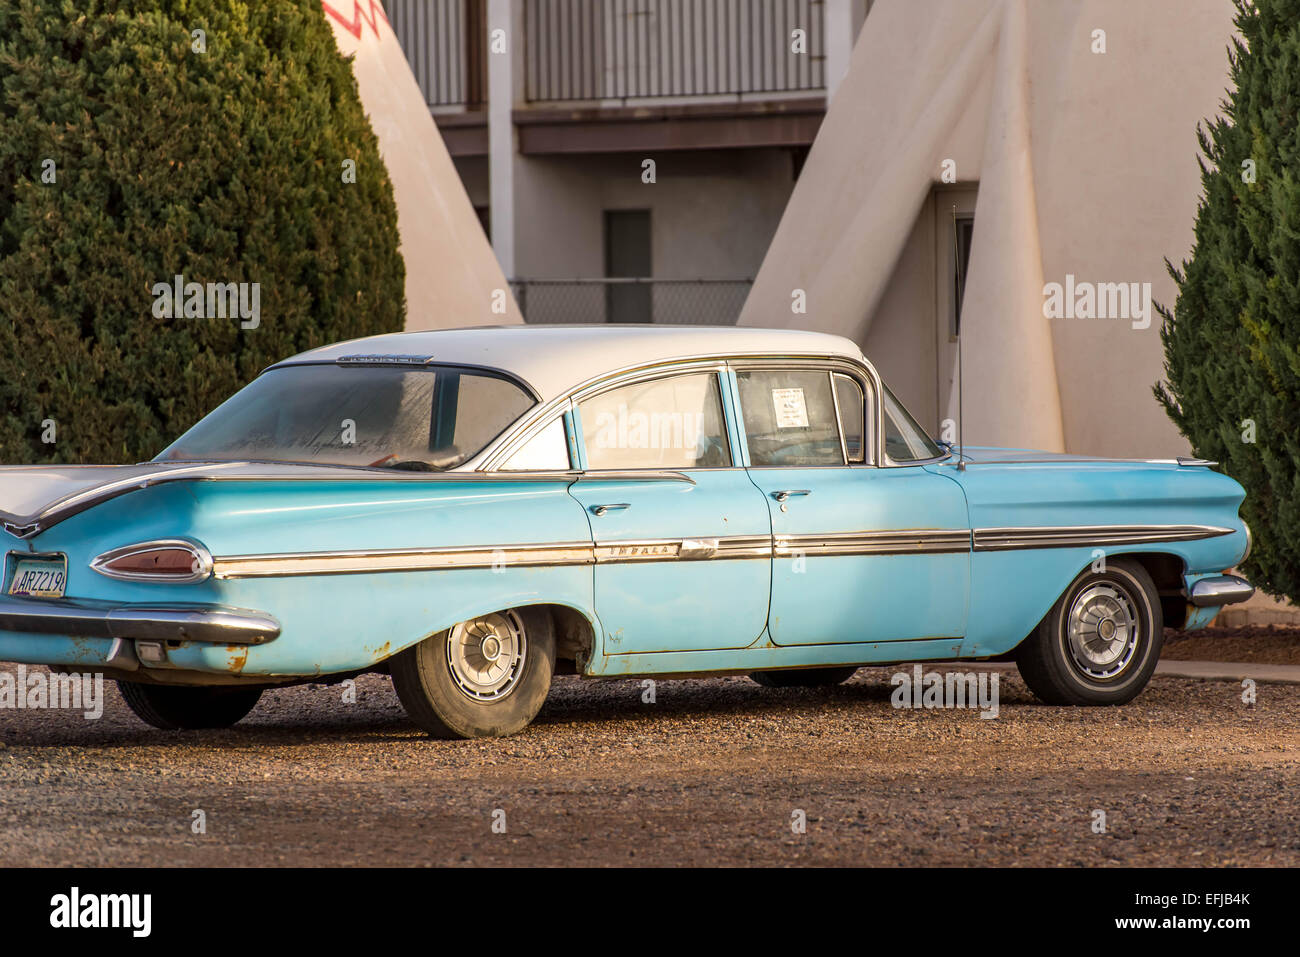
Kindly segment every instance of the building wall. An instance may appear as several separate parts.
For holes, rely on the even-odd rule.
[[[516,242],[516,279],[596,278],[604,275],[603,211],[621,209],[651,210],[654,279],[752,279],[759,267],[794,186],[792,157],[785,149],[665,153],[654,157],[656,182],[643,183],[643,156],[632,154],[538,157],[515,157]]]
[[[942,398],[953,360],[937,342],[932,373],[917,325],[934,329],[941,262],[925,266],[922,237],[946,159],[956,158],[958,181],[979,187],[974,244],[964,307],[965,437],[970,444],[1034,445],[1092,455],[1182,455],[1188,449],[1150,393],[1163,371],[1158,318],[1142,329],[1123,319],[1044,319],[1043,286],[1072,274],[1080,281],[1150,283],[1155,300],[1172,304],[1175,290],[1162,261],[1179,261],[1189,251],[1199,190],[1195,131],[1199,121],[1216,114],[1225,83],[1233,4],[1222,0],[876,0],[743,314],[741,324],[812,327],[850,335],[879,357],[884,372],[933,427],[956,414],[955,397]],[[809,313],[792,315],[788,295],[796,287],[808,293]],[[1097,29],[1106,31],[1106,53],[1091,52]]]

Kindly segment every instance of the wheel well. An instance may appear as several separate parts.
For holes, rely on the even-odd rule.
[[[1139,562],[1151,576],[1159,595],[1164,626],[1178,628],[1185,624],[1187,612],[1187,601],[1184,589],[1185,562],[1180,557],[1166,553],[1131,553],[1121,556]]]
[[[554,604],[541,604],[528,607],[548,612],[551,617],[555,632],[556,654],[555,674],[581,674],[590,658],[594,647],[594,626],[583,613],[569,606]]]

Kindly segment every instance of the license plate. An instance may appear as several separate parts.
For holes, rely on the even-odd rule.
[[[15,559],[15,567],[8,592],[12,596],[51,598],[63,598],[66,585],[66,558]]]

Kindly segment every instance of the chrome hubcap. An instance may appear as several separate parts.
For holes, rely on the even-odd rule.
[[[1072,603],[1067,620],[1067,643],[1074,666],[1087,677],[1097,680],[1111,679],[1124,671],[1133,660],[1140,634],[1140,629],[1133,599],[1127,591],[1111,583],[1096,583],[1082,590]]]
[[[527,648],[525,632],[521,621],[514,612],[492,614],[456,625],[449,634],[446,647],[449,670],[458,689],[473,700],[481,702],[499,700],[513,691],[523,670]]]

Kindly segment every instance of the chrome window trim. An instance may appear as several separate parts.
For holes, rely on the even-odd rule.
[[[704,372],[713,372],[723,429],[727,430],[728,426],[724,400],[725,394],[722,378],[726,370],[725,364],[715,365],[706,362],[691,369],[648,372],[644,374],[635,374],[600,388],[591,387],[579,392],[571,393],[568,399],[568,407],[574,411],[577,423],[581,426],[581,402],[631,385]],[[728,466],[689,466],[673,468],[668,471],[733,471],[744,467],[733,461]],[[614,472],[658,472],[660,469],[595,469],[587,467],[582,474],[598,474]],[[579,434],[574,437],[580,443],[584,459],[588,459],[588,451],[585,446],[585,435]],[[726,431],[728,457],[732,459],[732,435]]]
[[[792,466],[747,466],[752,469],[787,469],[792,467],[818,469],[831,468],[880,467],[876,464],[884,461],[883,430],[879,427],[883,421],[883,402],[880,376],[866,359],[859,361],[848,356],[828,355],[810,355],[805,356],[783,356],[733,357],[727,363],[732,372],[744,371],[749,368],[762,369],[786,369],[800,371],[823,371],[828,372],[834,396],[834,373],[843,372],[861,380],[871,391],[871,401],[864,395],[864,417],[873,413],[875,420],[874,424],[871,460],[863,463],[849,463],[844,453],[844,465]],[[843,426],[838,417],[838,401],[836,402],[837,420],[843,445]],[[742,417],[737,426],[743,430],[743,410],[738,410]],[[869,424],[864,421],[864,429]]]
[[[513,470],[505,469],[505,464],[531,441],[558,421],[563,422],[564,418],[572,409],[572,403],[567,403],[553,415],[543,420],[539,420],[517,434],[513,440],[503,448],[495,470],[503,474],[514,474],[529,475],[552,470],[529,470],[525,469]],[[568,446],[568,431],[566,426],[566,453],[568,454],[570,467],[568,471],[577,471],[577,464],[573,460],[572,450]]]
[[[874,397],[874,414],[878,425],[883,413],[880,376],[868,360],[851,356],[820,353],[794,354],[769,353],[743,354],[717,352],[635,364],[610,370],[580,383],[563,395],[537,405],[480,452],[457,469],[464,471],[488,471],[495,467],[505,444],[512,441],[519,430],[526,429],[567,401],[576,403],[593,391],[607,385],[612,388],[624,382],[632,382],[641,376],[661,372],[668,374],[678,371],[691,371],[710,365],[726,370],[734,368],[736,364],[776,364],[801,363],[814,369],[824,369],[828,363],[858,373],[872,386]],[[883,461],[883,436],[878,427],[876,433],[876,461]]]

